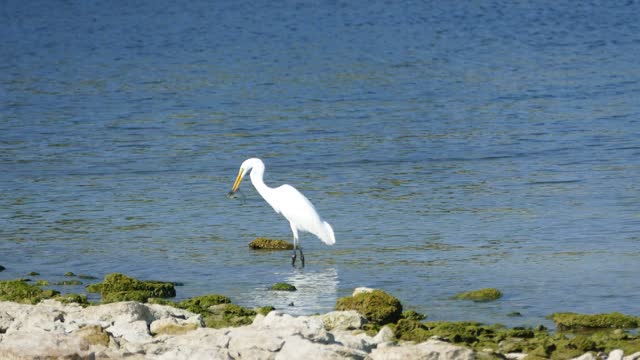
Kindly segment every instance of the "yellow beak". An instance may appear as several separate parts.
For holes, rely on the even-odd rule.
[[[241,167],[234,183],[232,188],[231,193],[235,193],[240,185],[241,181],[242,181],[244,173],[244,169],[242,168]]]

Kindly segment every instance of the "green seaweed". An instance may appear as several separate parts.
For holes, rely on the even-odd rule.
[[[65,286],[72,285],[82,285],[82,282],[78,280],[64,280],[66,281],[62,281],[54,283],[54,285],[61,285]]]
[[[270,290],[277,291],[296,291],[297,289],[295,286],[287,283],[276,283],[270,287]]]
[[[209,294],[195,297],[185,300],[177,304],[178,307],[195,313],[202,314],[208,314],[210,307],[215,305],[224,304],[228,304],[232,301],[227,297],[223,295],[213,294]]]
[[[452,299],[466,300],[470,300],[478,302],[494,301],[502,297],[503,295],[501,291],[497,289],[493,288],[484,288],[478,290],[463,292],[455,295]]]
[[[60,295],[55,298],[57,300],[65,304],[74,303],[76,303],[86,307],[87,306],[91,304],[87,301],[87,296],[83,294],[63,294],[65,295]]]
[[[256,315],[256,311],[234,304],[221,304],[210,309],[208,314],[204,318],[205,326],[212,328],[235,327],[251,324]]]
[[[254,311],[258,314],[266,315],[276,309],[272,306],[262,306],[264,307],[259,307],[254,309]]]
[[[402,311],[401,317],[402,319],[406,319],[420,321],[426,319],[427,317],[426,315],[419,313],[413,310],[408,310],[403,312]]]
[[[400,319],[402,312],[402,305],[398,299],[381,290],[374,290],[374,291],[341,298],[337,300],[336,306],[336,310],[356,310],[370,322],[375,325],[382,325],[396,322]]]
[[[286,241],[282,240],[269,239],[267,238],[259,237],[250,242],[248,246],[252,249],[256,250],[260,249],[267,250],[291,250],[294,248],[292,244]]]
[[[575,329],[601,329],[606,328],[627,329],[640,327],[640,318],[638,317],[621,314],[616,312],[596,314],[580,314],[568,312],[563,312],[559,313],[555,313],[549,316],[560,330]]]
[[[11,301],[21,303],[35,304],[44,299],[52,298],[60,294],[58,291],[52,290],[44,290],[35,285],[31,285],[21,280],[8,280],[4,281],[0,281],[0,300],[7,301]]]
[[[163,298],[174,297],[176,294],[173,284],[165,282],[151,281],[143,281],[118,273],[107,274],[102,283],[92,284],[85,287],[88,292],[97,292],[101,294],[102,300],[105,303],[119,301],[136,301],[145,302],[150,298],[158,297]]]

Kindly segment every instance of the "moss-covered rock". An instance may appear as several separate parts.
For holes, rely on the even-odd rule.
[[[33,271],[27,274],[29,276],[38,276],[41,274],[38,272]]]
[[[396,322],[400,319],[402,312],[402,305],[398,299],[381,290],[373,290],[375,291],[364,293],[360,293],[354,296],[350,296],[338,299],[336,305],[336,310],[356,310],[366,318],[371,323],[377,325],[382,325]]]
[[[503,295],[501,291],[497,289],[493,288],[485,288],[477,290],[464,292],[457,294],[452,298],[456,299],[465,300],[470,300],[478,302],[493,301],[498,299],[502,297]]]
[[[43,299],[51,298],[59,295],[59,292],[52,290],[44,290],[34,285],[27,284],[26,282],[19,280],[8,280],[6,281],[0,281],[0,300],[22,303],[36,304]]]
[[[258,237],[249,243],[249,247],[256,250],[260,249],[269,250],[290,250],[294,249],[293,244],[283,240],[267,239],[269,238]]]
[[[205,315],[209,313],[209,308],[216,305],[223,304],[230,304],[231,300],[227,297],[223,295],[214,294],[205,295],[199,296],[185,300],[177,304],[178,307],[192,312]]]
[[[577,329],[593,329],[612,328],[621,329],[636,328],[640,327],[640,318],[638,317],[621,314],[616,312],[599,314],[579,314],[568,312],[562,313],[555,313],[550,316],[560,330]]]
[[[67,272],[63,275],[68,277],[72,277],[76,276],[76,274],[72,272]]]
[[[270,287],[270,290],[277,291],[296,291],[297,289],[295,286],[287,283],[276,283]]]
[[[57,300],[64,304],[75,303],[79,304],[83,306],[87,306],[91,304],[88,301],[87,296],[83,294],[63,294],[65,295],[60,295],[55,298]]]
[[[270,312],[275,310],[275,307],[271,306],[265,306],[263,307],[259,307],[254,309],[254,310],[257,314],[261,314],[266,316]]]
[[[76,276],[79,277],[77,278],[88,280],[94,280],[99,278],[90,275],[80,274]],[[66,277],[66,274],[65,275]]]
[[[176,302],[166,299],[162,298],[156,298],[152,297],[147,299],[147,303],[150,304],[156,304],[169,306],[176,307],[177,309],[178,305]]]
[[[220,304],[222,305],[214,306],[209,310],[209,314],[204,317],[205,326],[213,328],[234,327],[248,325],[252,323],[255,317],[256,313],[255,311],[235,304]]]
[[[41,280],[37,280],[34,285],[37,286],[48,286],[50,285],[49,281],[40,279]]]
[[[102,283],[88,285],[85,289],[89,292],[100,292],[103,302],[128,301],[135,301],[146,302],[149,298],[156,297],[163,298],[174,297],[176,294],[173,284],[164,282],[152,281],[143,281],[118,273],[113,273],[106,276]]]
[[[403,312],[402,311],[401,317],[402,319],[406,319],[420,321],[426,319],[427,317],[426,315],[419,313],[413,310],[408,310]]]
[[[92,345],[97,345],[108,346],[110,341],[110,336],[101,326],[97,325],[88,325],[75,331],[78,335]]]
[[[78,280],[64,280],[66,281],[62,281],[54,283],[54,285],[60,285],[64,286],[75,285],[82,285],[82,282]]]

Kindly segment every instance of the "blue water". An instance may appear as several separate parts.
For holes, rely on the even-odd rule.
[[[80,1],[8,1],[0,3],[0,263],[0,279],[22,277],[34,270],[50,281],[59,281],[67,271],[101,277],[116,270],[139,278],[179,281],[178,298],[218,292],[245,306],[272,305],[298,315],[331,310],[337,297],[349,295],[356,286],[380,287],[401,299],[405,307],[423,312],[431,319],[470,320],[511,325],[549,324],[544,317],[555,311],[640,313],[640,44],[639,1],[446,2],[140,1],[108,3]],[[245,180],[240,201],[226,198],[242,160],[258,156],[265,161],[267,185],[291,184],[305,193],[335,230],[337,244],[329,248],[309,234],[302,234],[307,266],[304,270],[291,268],[289,252],[253,252],[246,245],[257,236],[290,239],[289,223],[274,212]],[[505,297],[489,304],[450,300],[455,293],[485,287],[499,287]],[[266,290],[273,282],[287,281],[300,288],[296,293],[275,294]],[[82,291],[83,287],[54,287],[64,292]],[[522,318],[507,317],[511,311],[522,312]]]

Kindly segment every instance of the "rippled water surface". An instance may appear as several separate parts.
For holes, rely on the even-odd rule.
[[[427,313],[430,319],[472,320],[513,325],[546,323],[544,316],[555,311],[640,313],[640,30],[638,2],[500,2],[309,2],[141,1],[108,3],[77,1],[6,1],[0,5],[0,260],[2,279],[21,277],[34,270],[54,282],[68,271],[100,277],[115,270],[140,278],[179,281],[178,298],[222,292],[241,305],[272,305],[296,314],[328,311],[357,285],[382,288],[401,299],[406,307]],[[329,248],[308,234],[301,234],[308,267],[292,270],[289,252],[250,252],[246,244],[257,236],[290,239],[289,225],[262,200],[247,180],[242,185],[243,200],[226,199],[241,161],[254,155],[265,160],[267,185],[290,183],[306,194],[335,229],[337,244]],[[505,292],[501,301],[474,304],[449,299],[456,292],[494,286]],[[265,289],[281,280],[298,286],[298,293],[275,294]],[[62,292],[82,291],[82,287],[64,287]],[[506,317],[515,310],[524,317]]]

